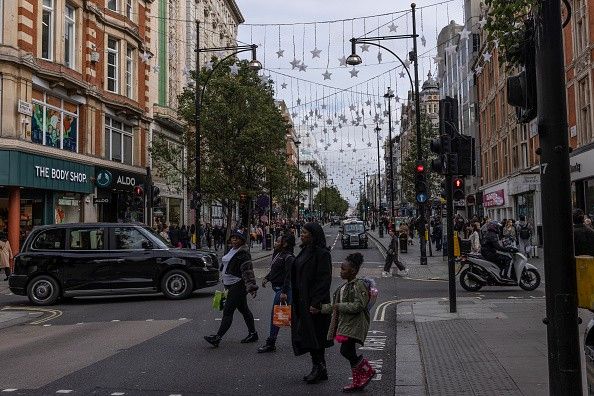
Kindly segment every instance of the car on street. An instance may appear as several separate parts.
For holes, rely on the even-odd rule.
[[[361,247],[367,249],[368,247],[368,237],[366,231],[365,225],[363,221],[352,220],[343,222],[342,227],[340,232],[342,233],[341,242],[342,248],[344,249],[352,247]]]
[[[332,216],[331,221],[331,226],[340,225],[341,223],[340,217],[338,216]]]
[[[15,295],[26,295],[33,305],[52,305],[60,298],[67,297],[132,294],[162,293],[169,299],[185,299],[198,289],[219,284],[219,270],[217,255],[211,252],[174,248],[150,228],[142,224],[108,223],[87,224],[72,224],[50,225],[37,227],[27,237],[19,254],[15,256],[14,272],[9,279],[9,288]]]

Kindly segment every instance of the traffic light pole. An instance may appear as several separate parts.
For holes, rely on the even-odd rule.
[[[542,213],[544,248],[544,262],[546,281],[546,317],[543,321],[547,327],[549,382],[549,395],[582,395],[581,362],[578,324],[576,266],[574,254],[570,178],[570,174],[566,93],[563,44],[561,3],[557,1],[540,1],[536,26],[536,70],[538,114],[539,152],[541,159],[541,196],[547,198],[542,200]]]
[[[450,313],[455,313],[457,310],[456,293],[455,260],[454,251],[454,232],[453,221],[454,215],[453,192],[453,176],[450,172],[445,175],[446,193],[446,214],[447,218],[446,229],[447,244],[448,266],[449,299]]]

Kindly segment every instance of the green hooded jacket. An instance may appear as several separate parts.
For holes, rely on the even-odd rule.
[[[328,340],[334,339],[337,334],[355,339],[358,343],[363,344],[366,338],[370,323],[370,316],[367,307],[369,299],[369,293],[366,285],[361,279],[355,279],[338,288],[334,293],[332,303],[322,305],[322,314],[328,314],[332,313],[331,323],[328,334]],[[342,300],[340,291],[344,285]]]

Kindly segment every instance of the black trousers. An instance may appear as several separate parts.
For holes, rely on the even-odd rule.
[[[233,321],[233,316],[236,309],[242,314],[249,332],[254,333],[255,332],[254,317],[247,304],[247,294],[244,281],[242,280],[230,286],[225,286],[228,292],[223,311],[223,316],[220,327],[217,334],[221,337],[228,331]]]
[[[389,272],[393,262],[394,263],[395,263],[398,269],[401,271],[405,270],[406,268],[398,259],[398,255],[387,254],[385,261],[384,272]]]
[[[357,355],[356,350],[356,344],[355,339],[349,338],[349,340],[341,344],[340,352],[342,356],[346,358],[349,362],[352,368],[356,367],[360,363],[361,357]]]

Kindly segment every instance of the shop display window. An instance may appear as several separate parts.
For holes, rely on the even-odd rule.
[[[43,100],[33,99],[32,133],[31,138],[32,142],[73,152],[77,152],[78,134],[78,106],[43,93]]]
[[[55,224],[74,223],[81,222],[81,207],[80,203],[81,199],[81,194],[71,194],[67,195],[56,196],[54,206],[54,216]]]

